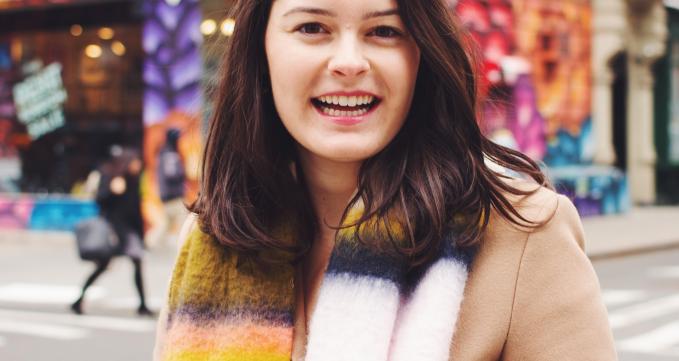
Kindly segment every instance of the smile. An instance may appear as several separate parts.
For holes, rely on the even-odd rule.
[[[380,99],[373,95],[362,93],[357,95],[341,95],[337,94],[320,96],[316,98],[312,98],[311,102],[314,106],[321,114],[332,117],[359,117],[369,113],[379,104]]]

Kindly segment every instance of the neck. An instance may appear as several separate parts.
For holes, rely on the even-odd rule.
[[[339,226],[343,212],[351,198],[356,190],[360,166],[360,162],[339,162],[320,158],[307,152],[300,152],[300,164],[302,168],[314,208],[317,215],[321,234],[319,235],[320,239],[333,240],[335,231],[332,227]]]

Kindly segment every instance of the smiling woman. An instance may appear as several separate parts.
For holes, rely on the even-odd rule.
[[[412,101],[420,58],[420,52],[415,41],[409,34],[399,15],[395,1],[365,2],[351,11],[334,11],[335,7],[302,7],[303,3],[292,1],[275,1],[273,5],[265,36],[265,46],[274,101],[278,114],[286,129],[301,146],[299,154],[307,162],[313,162],[316,157],[345,162],[354,162],[357,170],[362,161],[371,157],[384,148],[402,127]]]
[[[167,304],[160,319],[155,356],[157,360],[457,360],[614,360],[615,354],[596,276],[582,249],[584,240],[577,213],[569,200],[554,193],[536,163],[523,154],[492,143],[482,135],[477,124],[477,74],[466,36],[442,0],[245,0],[238,3],[233,17],[238,19],[227,55],[204,155],[202,189],[180,236],[183,242],[173,275]],[[510,178],[499,167],[522,175],[521,179]]]

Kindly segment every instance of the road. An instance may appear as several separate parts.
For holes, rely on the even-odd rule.
[[[133,281],[133,267],[126,258],[116,259],[89,291],[83,306],[85,315],[78,316],[71,313],[68,306],[79,294],[80,286],[94,266],[78,259],[73,241],[67,237],[53,237],[43,240],[35,239],[25,243],[18,240],[8,240],[0,236],[0,322],[0,361],[70,361],[89,360],[112,361],[147,361],[151,359],[156,320],[148,317],[138,318],[135,313],[138,302]],[[175,251],[167,247],[149,253],[144,261],[144,274],[147,298],[151,309],[158,310],[164,294]]]
[[[126,259],[117,259],[91,290],[84,306],[85,316],[75,316],[68,311],[68,304],[77,297],[80,285],[92,269],[92,265],[78,259],[70,237],[37,237],[30,240],[10,239],[0,233],[0,361],[51,361],[55,360],[88,361],[95,359],[101,361],[146,361],[151,358],[155,324],[154,318],[138,318],[134,313],[137,301],[132,279],[132,267]],[[596,261],[594,265],[599,277],[621,361],[679,361],[679,249]],[[160,307],[175,251],[169,247],[151,251],[145,259],[145,278],[150,306],[156,310]]]
[[[620,361],[679,361],[679,249],[674,249],[605,260],[595,260],[594,265],[599,276],[605,302],[609,312],[609,318],[616,342]]]

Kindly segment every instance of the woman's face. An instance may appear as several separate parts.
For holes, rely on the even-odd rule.
[[[403,124],[411,105],[420,58],[420,51],[401,20],[395,0],[277,0],[273,2],[265,39],[265,45],[275,106],[283,124],[300,146],[300,152],[334,161],[347,162],[360,162],[378,153],[393,139]]]

